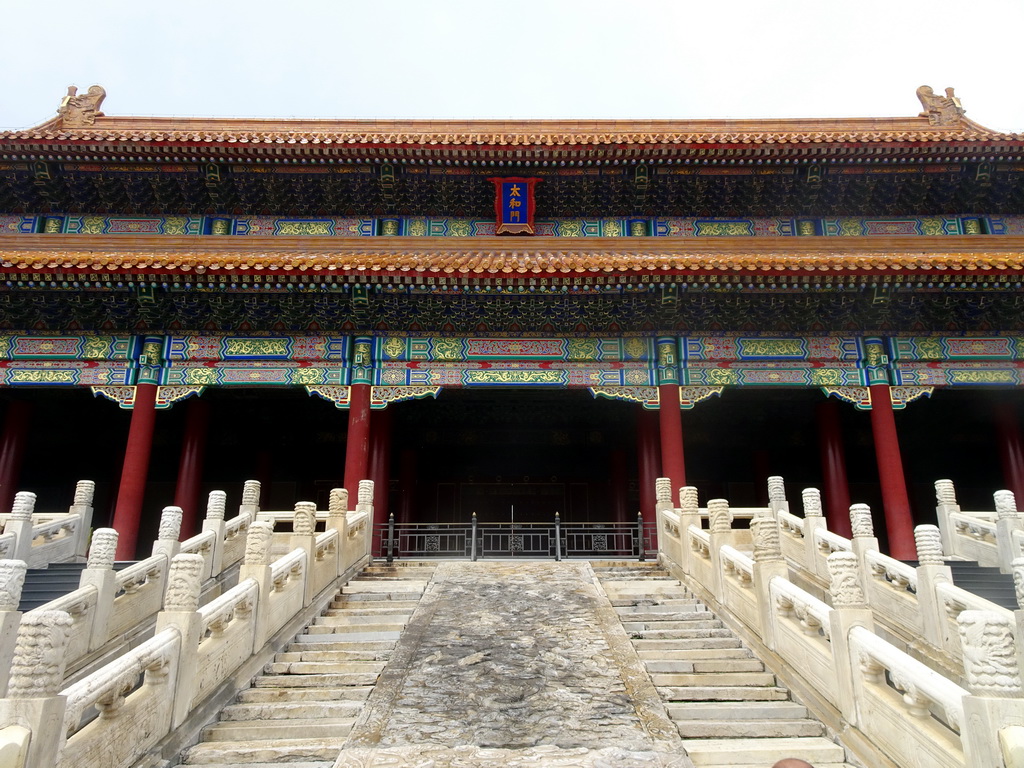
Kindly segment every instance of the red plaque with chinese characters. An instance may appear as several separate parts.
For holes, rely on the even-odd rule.
[[[534,186],[541,180],[538,178],[506,177],[508,178],[490,178],[495,187],[496,234],[521,234],[530,235],[534,234],[533,222],[534,214]]]

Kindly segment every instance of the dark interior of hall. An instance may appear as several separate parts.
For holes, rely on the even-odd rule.
[[[437,398],[390,405],[389,511],[410,522],[465,521],[475,510],[482,520],[547,521],[558,511],[566,522],[613,521],[621,504],[633,519],[640,506],[637,439],[639,404],[593,398],[587,390],[489,389],[444,389]],[[264,482],[263,508],[285,509],[306,498],[325,508],[329,489],[343,483],[347,412],[298,388],[209,389],[201,397],[209,412],[202,490],[227,490],[229,514],[238,503],[244,479],[255,478]],[[682,412],[688,483],[698,486],[701,500],[724,496],[736,507],[765,503],[765,478],[773,473],[785,476],[790,504],[799,515],[800,489],[822,484],[816,411],[825,398],[818,390],[737,388]],[[39,494],[38,509],[58,509],[70,503],[76,479],[97,481],[95,525],[106,524],[112,512],[131,412],[81,389],[3,391],[4,412],[13,398],[31,403],[28,443],[19,486]],[[916,522],[933,522],[933,481],[944,477],[954,479],[964,509],[993,509],[991,493],[1003,486],[997,446],[996,403],[1018,395],[1004,390],[941,390],[895,414]],[[146,494],[142,542],[154,535],[160,508],[172,503],[187,412],[193,399],[157,413],[157,425]],[[840,403],[841,423],[852,501],[870,503],[876,514],[876,531],[882,536],[880,501],[869,414]]]

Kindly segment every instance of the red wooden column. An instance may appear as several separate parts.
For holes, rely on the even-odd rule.
[[[201,399],[191,399],[186,404],[186,421],[180,456],[173,504],[183,510],[181,533],[182,541],[198,532],[199,511],[203,464],[205,453],[209,416],[209,404]]]
[[[374,483],[374,525],[376,530],[387,523],[389,514],[388,503],[390,479],[391,419],[390,408],[373,412],[371,420],[369,477]]]
[[[829,530],[843,537],[850,538],[852,534],[849,513],[849,508],[851,503],[846,468],[846,463],[838,403],[832,399],[828,399],[817,406],[818,435],[826,519]]]
[[[626,454],[624,450],[618,449],[612,451],[610,455],[609,478],[610,494],[612,505],[612,521],[620,523],[629,522],[627,504],[627,492],[628,476]]]
[[[660,467],[658,428],[658,414],[654,411],[641,408],[637,414],[637,448],[640,507],[646,518],[652,515],[656,505],[655,484]],[[629,514],[630,522],[635,522],[635,515]]]
[[[356,339],[353,345],[353,360],[351,378],[348,429],[345,463],[344,486],[349,492],[351,499],[357,495],[359,481],[369,478],[370,408],[372,377],[371,360],[371,338],[361,337]]]
[[[401,499],[397,518],[399,522],[404,523],[412,522],[415,498],[417,475],[417,452],[411,449],[403,448],[400,453],[399,460],[399,473],[401,492]]]
[[[134,402],[112,526],[119,533],[116,556],[118,560],[130,560],[135,558],[143,502],[155,425],[157,384],[139,382],[136,386]]]
[[[659,423],[660,431],[662,476],[671,478],[673,499],[677,496],[679,488],[686,485],[679,385],[679,370],[677,348],[678,340],[674,338],[659,338],[657,343],[658,347],[659,405]]]
[[[888,349],[883,339],[876,338],[864,339],[865,369],[871,402],[871,423],[890,553],[896,559],[916,559],[917,555],[913,532],[913,518],[909,501],[891,399],[888,368]]]
[[[154,432],[156,410],[155,406],[161,367],[162,339],[147,336],[143,341],[138,359],[133,408],[112,525],[119,533],[116,555],[118,560],[134,559],[136,551]]]
[[[1019,510],[1024,504],[1024,445],[1021,435],[1019,412],[1015,402],[1002,401],[995,404],[995,419],[999,445],[999,454],[1005,488],[1014,492]]]
[[[5,415],[2,437],[0,435],[0,512],[9,512],[12,506],[20,476],[30,421],[32,406],[28,401],[13,400],[8,403]]]

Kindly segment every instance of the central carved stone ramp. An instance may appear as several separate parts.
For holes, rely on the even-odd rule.
[[[441,563],[338,758],[334,768],[472,768],[505,766],[579,768],[692,768],[681,741],[611,605],[603,595],[589,563],[518,560]]]
[[[184,752],[182,764],[224,767],[268,768],[272,764],[287,763],[298,768],[327,768],[331,767],[433,574],[434,564],[404,563],[399,567],[370,566],[343,587],[330,606],[269,664],[249,689],[240,692],[235,703],[223,708],[218,722],[204,729],[200,743]]]
[[[729,628],[658,564],[629,564],[594,568],[625,629],[659,692],[695,766],[728,766],[732,768],[765,768],[783,757],[799,757],[819,768],[846,767],[844,749],[824,736],[824,727],[800,705]]]

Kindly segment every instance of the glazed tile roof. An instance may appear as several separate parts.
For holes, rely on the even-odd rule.
[[[427,238],[415,244],[399,239],[381,238],[372,246],[360,244],[343,245],[321,238],[249,238],[244,245],[210,242],[198,248],[195,238],[137,237],[129,244],[102,237],[27,235],[6,237],[0,245],[0,269],[10,271],[40,270],[135,271],[155,270],[188,273],[267,271],[286,274],[310,272],[324,274],[413,272],[491,277],[566,273],[697,272],[750,273],[815,272],[830,273],[906,271],[911,272],[999,272],[1024,270],[1024,238],[974,236],[952,237],[878,238],[849,237],[837,244],[834,239],[807,237],[794,244],[767,238],[722,239],[718,244],[667,244],[639,238],[593,238],[573,249],[555,238],[529,238],[529,242],[496,237],[455,244],[449,238]]]
[[[771,145],[996,142],[1024,142],[1024,135],[993,131],[964,118],[954,126],[934,126],[924,117],[902,118],[643,121],[563,121],[545,120],[529,121],[285,120],[99,117],[91,127],[65,128],[59,118],[30,129],[0,132],[0,144],[108,143],[189,145],[349,147],[363,145],[431,148],[450,147],[531,147],[699,145]]]

